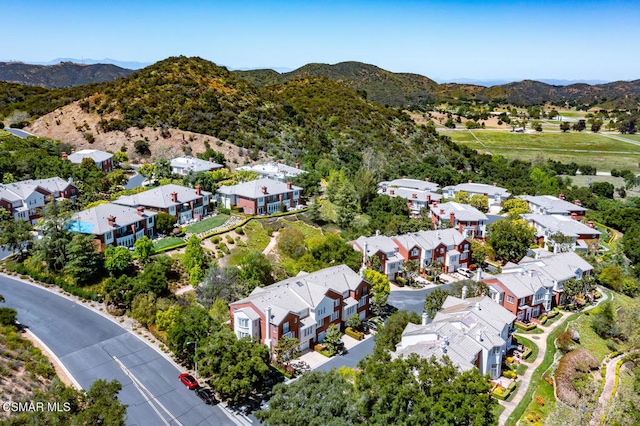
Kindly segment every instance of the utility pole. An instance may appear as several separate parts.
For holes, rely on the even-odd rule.
[[[189,341],[185,343],[187,346],[193,344],[194,346],[194,355],[195,373],[195,379],[198,380],[198,369],[196,356],[197,350],[197,341]]]

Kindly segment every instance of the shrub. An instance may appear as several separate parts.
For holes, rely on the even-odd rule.
[[[538,406],[544,406],[544,400],[542,396],[538,395],[536,395],[535,399]]]
[[[559,334],[556,340],[556,347],[564,352],[568,352],[575,347],[575,342],[573,339],[573,331],[567,327],[563,332]]]
[[[578,385],[588,372],[594,369],[598,368],[598,362],[596,358],[585,350],[580,348],[571,351],[564,355],[560,360],[554,374],[557,387],[557,395],[559,399],[568,404],[573,406],[577,406],[583,396],[579,390],[586,387]]]
[[[243,227],[239,227],[235,229],[235,232],[239,235],[244,235],[244,231]]]
[[[517,378],[517,374],[514,372],[510,370],[504,370],[503,372],[503,376],[510,379],[514,379]]]
[[[233,238],[229,235],[227,233],[226,237],[227,243],[230,244],[234,244],[235,242]]]
[[[538,327],[537,326],[537,325],[533,323],[527,324],[519,323],[517,322],[516,324],[517,328],[521,331],[530,331]]]
[[[231,210],[227,208],[220,208],[219,211],[220,214],[224,214],[229,215],[231,214]]]
[[[364,333],[358,331],[351,328],[352,327],[347,327],[345,330],[345,334],[357,340],[362,340],[364,337]]]
[[[397,277],[396,279],[396,283],[399,287],[403,287],[407,284],[407,280],[401,277]]]
[[[221,239],[221,237],[217,236],[215,236],[211,238],[211,242],[214,244],[216,244],[220,243]]]

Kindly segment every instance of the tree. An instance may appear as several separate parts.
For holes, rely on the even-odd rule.
[[[594,133],[598,133],[600,130],[602,126],[602,121],[600,120],[596,120],[598,121],[594,121],[591,126],[591,131]]]
[[[409,284],[413,284],[418,276],[420,269],[419,261],[415,260],[404,260],[402,266],[402,268],[408,280]]]
[[[390,284],[386,275],[371,269],[366,269],[364,272],[364,276],[365,280],[371,283],[371,291],[373,296],[372,305],[375,310],[379,312],[386,306],[389,294],[390,294]]]
[[[147,156],[151,155],[151,153],[150,146],[148,142],[144,140],[139,140],[134,142],[134,148],[137,153],[142,156]]]
[[[571,126],[568,121],[567,123],[566,121],[561,123],[560,122],[559,128],[560,126],[560,130],[564,133],[570,130],[571,128]]]
[[[622,270],[619,266],[615,265],[606,265],[602,270],[598,276],[598,280],[599,280],[601,284],[618,292],[622,292],[623,286],[624,275]]]
[[[158,296],[168,293],[168,285],[167,272],[171,269],[171,264],[165,264],[162,262],[154,262],[146,265],[142,273],[138,275],[133,290],[134,295],[142,293],[151,292]]]
[[[32,227],[29,222],[21,220],[15,220],[7,210],[0,208],[0,246],[9,251],[14,252],[22,249],[28,247],[33,238],[31,231]]]
[[[507,215],[519,216],[520,214],[524,214],[529,213],[529,207],[528,202],[524,200],[519,198],[513,198],[503,202],[502,207],[502,212],[509,214]]]
[[[306,251],[305,237],[300,231],[294,228],[285,227],[279,231],[277,238],[277,246],[279,251],[295,260],[299,259]]]
[[[127,162],[129,159],[128,155],[124,152],[120,151],[116,152],[115,152],[113,156],[113,160],[116,166],[119,167],[123,164],[121,163]]]
[[[157,160],[154,164],[154,175],[155,179],[164,179],[172,177],[172,170],[170,161],[164,158],[162,158]]]
[[[469,204],[470,200],[469,194],[465,191],[458,191],[453,198],[452,201],[463,204]]]
[[[475,240],[471,240],[471,262],[481,268],[485,268],[487,264],[487,260],[488,252],[487,247],[483,244]]]
[[[335,197],[336,213],[336,222],[341,229],[349,229],[352,225],[353,221],[355,218],[357,209],[356,194],[354,187],[349,181],[345,181],[338,190]]]
[[[166,235],[170,234],[174,228],[177,221],[176,217],[168,213],[164,212],[159,212],[157,215],[155,220],[156,224],[156,229],[158,233]]]
[[[184,255],[182,257],[182,264],[188,272],[190,276],[190,282],[195,288],[203,277],[202,270],[205,266],[204,248],[201,246],[202,240],[196,235],[192,235],[187,242],[187,244]],[[191,280],[191,276],[195,276],[195,280]]]
[[[300,343],[298,339],[293,337],[288,337],[284,336],[279,338],[278,342],[275,347],[274,350],[276,362],[282,365],[288,366],[290,361],[300,356]]]
[[[154,293],[150,292],[136,295],[133,300],[131,306],[131,316],[142,324],[143,327],[147,328],[155,322],[157,310],[156,305],[156,297]]]
[[[201,374],[206,377],[210,377],[210,384],[225,398],[230,399],[236,402],[247,398],[254,392],[260,392],[264,387],[270,372],[270,353],[266,345],[257,342],[248,337],[237,339],[233,331],[226,327],[218,329],[198,345],[197,357]]]
[[[154,174],[155,166],[152,164],[148,164],[148,163],[142,165],[138,167],[137,172],[147,180],[151,180]]]
[[[63,269],[68,262],[68,244],[73,237],[73,233],[69,231],[72,213],[71,208],[71,203],[68,199],[60,202],[53,202],[46,204],[42,211],[42,218],[39,226],[42,237],[34,243],[34,254],[36,259],[45,263],[49,269],[59,271]]]
[[[131,268],[133,260],[133,256],[127,247],[119,246],[116,247],[110,246],[105,249],[104,254],[105,255],[104,266],[111,275],[118,276],[124,273]]]
[[[144,236],[136,241],[134,244],[135,252],[134,252],[139,261],[144,265],[145,265],[149,262],[150,258],[155,252],[154,248],[154,244],[152,240],[146,236]]]
[[[208,270],[204,280],[200,283],[196,289],[197,301],[209,309],[216,300],[221,299],[229,303],[233,302],[245,296],[246,292],[244,287],[238,276],[238,268],[233,266],[221,267],[214,265]]]
[[[214,301],[209,310],[210,316],[217,322],[222,324],[230,320],[230,316],[229,307],[227,303],[224,299],[219,298]]]
[[[249,250],[242,255],[238,262],[238,266],[239,270],[237,275],[239,280],[244,282],[245,293],[250,293],[256,287],[269,285],[274,283],[273,273],[271,261],[261,252],[256,250]]]
[[[580,119],[578,122],[573,124],[572,126],[572,130],[574,130],[580,132],[586,129],[586,122],[584,119]]]
[[[589,186],[593,193],[602,197],[605,197],[613,200],[615,189],[614,185],[608,182],[592,182]]]
[[[1,307],[0,310],[0,325],[7,326],[11,325],[15,325],[17,317],[17,312],[16,310],[11,308]]]
[[[362,325],[362,321],[359,316],[358,314],[354,314],[348,318],[346,322],[347,327],[349,327],[353,329],[359,329]]]
[[[405,310],[401,310],[392,314],[378,330],[374,338],[375,340],[375,352],[379,355],[384,355],[391,351],[395,351],[397,343],[400,343],[402,333],[409,322],[416,324],[421,324],[421,316],[414,312],[408,312]]]
[[[440,310],[443,304],[447,297],[452,294],[449,291],[443,290],[439,288],[435,288],[430,292],[426,294],[424,306],[424,310],[430,318],[434,318],[436,313]]]
[[[155,323],[158,330],[161,331],[166,331],[172,329],[176,323],[176,319],[181,315],[182,308],[178,306],[172,306],[164,310],[157,310],[156,313]]]
[[[216,330],[221,327],[208,315],[207,310],[199,306],[189,306],[181,311],[180,315],[175,319],[174,326],[168,330],[167,337],[167,345],[180,361],[185,361],[193,365],[193,351],[186,351],[186,343],[190,341],[198,341],[198,347],[201,347],[200,341]]]
[[[482,212],[488,212],[489,210],[489,206],[488,197],[480,194],[474,194],[471,198],[469,204],[473,207],[481,211]]]
[[[315,223],[319,223],[322,219],[322,217],[320,201],[317,197],[314,197],[312,201],[309,204],[308,213],[308,217],[311,222]]]
[[[568,252],[572,250],[574,242],[572,237],[566,236],[561,232],[559,231],[549,236],[547,240],[550,248],[553,252],[563,253]]]
[[[497,259],[504,261],[511,261],[516,262],[526,255],[527,251],[535,241],[535,228],[531,227],[525,220],[519,219],[512,220],[506,219],[501,219],[490,225],[489,230],[490,235],[487,241],[492,248]]]
[[[327,329],[323,343],[325,344],[328,350],[332,354],[337,353],[340,348],[342,334],[339,329],[337,325],[331,324]]]
[[[93,236],[76,233],[68,244],[67,248],[69,259],[63,270],[71,275],[79,285],[84,285],[92,282],[102,271],[103,260],[102,255],[95,251],[94,240]]]
[[[266,426],[284,425],[295,426],[346,425],[353,425],[362,423],[357,404],[356,390],[352,383],[348,382],[336,369],[329,372],[313,371],[302,375],[299,379],[288,384],[280,384],[275,386],[267,409],[258,411],[255,416]]]

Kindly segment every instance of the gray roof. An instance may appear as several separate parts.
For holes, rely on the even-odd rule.
[[[392,254],[397,252],[398,248],[391,238],[383,235],[375,235],[377,236],[366,237],[362,236],[355,240],[349,243],[356,243],[363,251],[366,244],[367,250],[366,256],[370,256],[380,251],[386,254]]]
[[[396,188],[389,188],[384,186],[379,188],[378,193],[382,195],[387,195],[394,198],[399,197],[409,200],[417,200],[427,202],[427,200],[433,201],[435,200],[439,201],[444,197],[440,194],[434,193],[428,190],[423,190],[408,188],[404,188],[400,187]],[[393,194],[391,193],[393,190]]]
[[[487,216],[475,208],[470,205],[453,202],[449,202],[436,205],[432,205],[430,209],[433,214],[441,219],[448,220],[452,211],[459,222],[460,221],[475,222],[488,220]],[[444,210],[444,213],[440,212]]]
[[[378,185],[379,188],[386,187],[403,188],[426,191],[436,191],[440,185],[426,180],[422,180],[402,178],[403,179],[397,179],[390,181],[380,182]]]
[[[57,192],[64,191],[70,184],[75,186],[71,180],[66,180],[59,177],[52,177],[52,178],[33,180],[34,183],[47,190],[51,192]]]
[[[76,164],[80,164],[84,158],[90,158],[96,163],[105,161],[113,157],[113,154],[106,152],[94,149],[84,149],[68,155],[68,160]]]
[[[218,169],[223,167],[223,165],[217,163],[204,160],[190,156],[180,156],[172,159],[170,163],[172,168],[180,168],[185,169],[186,172],[191,171],[195,173],[209,171],[213,169]]]
[[[522,196],[521,198],[528,202],[545,210],[546,214],[566,214],[572,211],[586,212],[587,209],[556,197],[550,195],[534,196],[530,196]]]
[[[512,273],[505,273],[497,275],[494,278],[504,285],[509,291],[513,293],[515,297],[522,298],[536,294],[542,288],[553,288],[553,281],[539,270],[521,270],[523,271]]]
[[[465,237],[454,228],[447,228],[449,229],[438,230],[422,231],[395,236],[392,238],[408,250],[415,246],[420,247],[425,250],[431,250],[440,245],[440,244],[444,244],[448,249],[452,249],[464,241]]]
[[[585,272],[594,270],[592,266],[578,254],[574,252],[567,252],[555,254],[551,256],[539,259],[532,259],[519,262],[519,265],[526,267],[530,270],[534,268],[552,279],[560,282],[571,278],[575,278],[578,271]]]
[[[500,332],[501,332],[505,325],[510,324],[516,319],[515,315],[488,296],[471,297],[464,299],[460,299],[452,296],[448,296],[441,309],[434,318],[434,323],[436,320],[449,320],[453,318],[458,318],[461,313],[465,316],[471,316]]]
[[[345,265],[338,265],[307,274],[302,274],[265,287],[257,287],[248,297],[232,303],[231,306],[239,304],[251,303],[262,312],[266,312],[267,307],[271,307],[272,313],[271,323],[277,325],[281,323],[289,312],[298,313],[307,308],[313,309],[322,301],[329,289],[341,294],[357,288],[363,280],[358,274]]]
[[[27,198],[39,187],[44,190],[53,193],[59,192],[65,190],[68,186],[73,184],[71,182],[58,177],[54,177],[50,178],[34,180],[30,179],[8,184],[0,184],[0,198],[3,198],[9,201],[14,201],[23,200]]]
[[[175,206],[197,200],[204,195],[211,195],[211,193],[206,191],[201,190],[201,195],[197,195],[195,189],[173,184],[167,184],[137,194],[126,196],[121,196],[112,203],[134,207],[141,206],[146,206],[154,208],[167,208],[171,206]],[[171,194],[177,192],[177,202],[173,202]]]
[[[273,179],[263,178],[257,180],[246,182],[231,186],[223,186],[218,189],[217,193],[228,195],[237,195],[247,198],[254,199],[266,196],[291,192],[293,190],[301,191],[303,188],[292,185],[290,190],[287,188],[287,184]],[[264,186],[266,189],[266,194],[262,191]]]
[[[582,234],[587,234],[600,235],[601,233],[597,230],[567,216],[549,214],[545,215],[539,214],[522,214],[521,217],[530,223],[533,222],[539,225],[550,233],[560,232],[566,236],[577,237]]]
[[[109,231],[136,223],[142,219],[158,214],[149,210],[144,211],[142,218],[138,213],[138,209],[111,203],[107,204],[101,204],[95,207],[85,210],[79,212],[74,215],[70,228],[71,231],[87,234],[102,235]],[[115,216],[115,227],[109,226],[108,216]]]
[[[263,176],[282,178],[298,176],[307,172],[304,170],[281,163],[275,162],[265,162],[257,164],[241,166],[236,168],[236,170],[247,170],[256,172]]]
[[[501,197],[508,198],[511,194],[504,188],[499,187],[495,185],[490,185],[478,183],[464,183],[453,186],[448,186],[443,188],[443,192],[453,189],[456,192],[462,191],[466,192],[470,194],[480,194],[489,196],[500,195]]]

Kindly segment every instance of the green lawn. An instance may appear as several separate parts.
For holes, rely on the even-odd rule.
[[[294,228],[301,232],[304,236],[306,240],[312,238],[322,237],[324,234],[322,230],[318,228],[311,226],[300,220],[293,221],[285,220],[284,219],[283,224],[287,227]]]
[[[157,250],[165,249],[163,248],[174,246],[181,243],[185,243],[185,242],[182,238],[172,237],[167,237],[157,241],[154,245],[154,250],[159,251]]]
[[[230,216],[225,214],[218,214],[218,215],[210,217],[185,227],[185,231],[188,233],[195,233],[197,234],[208,231],[217,227],[223,224],[228,220]]]
[[[515,337],[519,344],[521,344],[530,349],[531,349],[531,353],[525,362],[534,362],[537,357],[539,352],[539,348],[538,347],[533,341],[529,339],[519,335],[515,335]]]
[[[635,172],[639,172],[638,163],[640,159],[640,146],[612,139],[602,135],[589,132],[544,132],[537,134],[515,134],[508,131],[474,130],[473,134],[482,142],[480,143],[467,131],[442,131],[443,134],[449,136],[454,142],[464,144],[481,152],[488,152],[501,155],[508,158],[517,158],[530,161],[542,157],[549,157],[564,162],[575,162],[579,164],[588,164],[596,166],[600,171],[609,171],[613,168],[626,168]]]
[[[270,240],[270,238],[266,231],[258,220],[250,220],[244,227],[244,231],[247,236],[247,248],[251,250],[263,251],[267,246]]]

